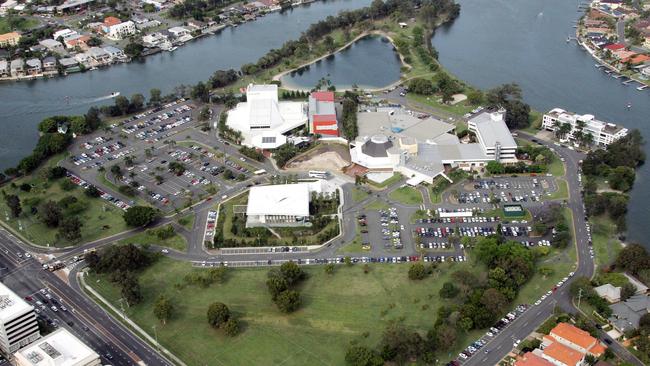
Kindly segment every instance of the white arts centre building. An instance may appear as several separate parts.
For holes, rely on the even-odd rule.
[[[60,328],[54,332],[15,353],[16,366],[101,366],[101,361],[99,355],[67,330],[64,328]]]
[[[474,143],[461,143],[454,131],[456,126],[431,118],[419,118],[403,112],[363,112],[358,114],[359,137],[351,143],[350,153],[352,162],[367,169],[370,180],[375,175],[398,172],[409,178],[408,184],[415,185],[422,182],[431,183],[438,176],[442,176],[451,181],[445,172],[453,167],[465,170],[479,170],[485,167],[490,160],[508,163],[516,162],[516,152],[517,146],[505,123],[505,110],[490,112],[483,112],[472,116],[468,122],[468,129],[475,134],[478,142]]]
[[[22,347],[31,343],[40,338],[36,315],[32,306],[27,303],[4,284],[0,283],[0,351],[6,355],[12,354]]]
[[[249,84],[246,91],[247,101],[239,104],[232,110],[228,112],[227,123],[229,127],[242,133],[243,138],[242,145],[264,149],[274,149],[286,143],[288,139],[284,134],[292,130],[306,125],[308,120],[307,103],[292,101],[278,101],[278,85],[257,85]]]

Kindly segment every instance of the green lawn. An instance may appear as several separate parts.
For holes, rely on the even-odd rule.
[[[370,251],[367,249],[363,249],[360,235],[357,235],[353,241],[339,248],[336,252],[339,254],[358,253],[362,253]]]
[[[419,210],[419,209],[411,215],[410,222],[415,224],[416,220],[421,219],[429,218],[429,217],[426,210]]]
[[[559,188],[555,191],[550,193],[550,195],[545,195],[541,197],[546,200],[554,200],[567,199],[569,198],[568,187],[567,181],[563,179],[556,179],[557,188]]]
[[[34,19],[30,19],[17,16],[13,16],[9,17],[5,16],[0,18],[0,34],[2,34],[14,31],[19,31],[19,32],[28,30],[37,26],[40,23]]]
[[[497,208],[499,209],[495,209],[484,212],[481,216],[490,217],[499,217],[503,220],[511,221],[512,220],[526,220],[530,222],[532,221],[532,215],[529,210],[525,209],[524,210],[524,215],[520,216],[505,216],[504,212],[502,208]]]
[[[380,183],[372,181],[373,180],[368,180],[368,184],[375,187],[380,188],[384,188],[390,186],[399,181],[402,177],[403,176],[399,173],[394,173],[393,176],[384,181]]]
[[[622,248],[621,242],[616,238],[616,227],[609,217],[605,216],[600,216],[598,217],[590,217],[590,222],[592,230],[592,240],[596,263],[600,266],[604,266],[613,262]]]
[[[189,230],[193,230],[192,229],[194,225],[195,217],[196,215],[193,213],[186,215],[178,219],[177,222],[178,223],[184,227]]]
[[[416,189],[412,187],[401,187],[389,193],[389,197],[394,200],[406,205],[419,205],[423,203],[422,194]]]
[[[382,201],[378,200],[375,200],[364,206],[364,209],[369,210],[387,210],[389,207],[389,205]]]
[[[150,245],[155,245],[172,249],[183,252],[187,250],[187,242],[184,237],[176,233],[172,237],[162,240],[161,240],[154,234],[149,230],[145,231],[147,232],[143,232],[128,238],[118,241],[118,244]]]
[[[4,199],[0,200],[0,218],[28,240],[38,245],[63,247],[98,239],[119,233],[128,229],[122,217],[123,210],[100,198],[90,198],[84,194],[84,188],[76,187],[70,191],[64,191],[61,186],[61,182],[66,178],[51,181],[41,177],[42,171],[53,166],[62,159],[64,155],[58,155],[49,160],[32,174],[13,181],[18,186],[24,183],[32,186],[31,192],[25,192],[10,185],[3,186],[3,190],[8,194],[15,194],[19,196],[23,210],[19,218],[15,219],[9,215],[9,211]],[[57,238],[58,229],[49,227],[42,223],[37,214],[31,214],[31,207],[38,207],[49,200],[58,201],[67,196],[75,196],[85,209],[78,214],[78,216],[83,225],[81,229],[81,239],[75,242]]]
[[[557,155],[553,154],[553,160],[548,166],[548,172],[554,176],[556,177],[560,177],[565,175],[565,168],[564,164],[559,158]]]
[[[354,202],[358,202],[362,201],[368,197],[369,193],[366,191],[357,187],[353,187],[352,190],[352,199]]]
[[[462,116],[472,111],[471,110],[475,108],[467,101],[460,102],[454,105],[444,104],[438,101],[440,98],[440,96],[434,95],[429,96],[410,93],[407,96],[407,100],[414,102],[419,103],[460,116]]]
[[[231,270],[228,281],[205,289],[177,286],[188,272],[201,270],[191,268],[189,264],[164,258],[142,273],[140,279],[144,302],[126,310],[129,317],[150,333],[155,324],[160,342],[190,366],[209,365],[260,365],[281,364],[286,366],[315,364],[332,365],[344,365],[344,353],[351,340],[375,347],[388,321],[402,319],[404,324],[425,333],[431,327],[438,308],[443,303],[438,296],[439,289],[450,276],[450,268],[481,271],[468,263],[444,264],[439,267],[440,271],[425,280],[412,282],[407,279],[408,265],[370,265],[370,273],[364,274],[361,266],[338,266],[332,276],[325,274],[322,265],[305,268],[310,277],[300,286],[304,306],[292,315],[282,315],[270,300],[265,284],[268,269],[241,269]],[[209,327],[205,316],[208,305],[215,301],[225,302],[243,323],[243,332],[235,338],[229,338]],[[154,317],[152,311],[154,301],[161,294],[169,296],[177,309],[172,320],[163,327]],[[107,276],[91,275],[86,281],[117,307],[120,296],[117,288],[107,281]],[[461,338],[458,348],[463,347],[465,341],[481,333],[476,331]],[[440,358],[448,359],[446,354]]]

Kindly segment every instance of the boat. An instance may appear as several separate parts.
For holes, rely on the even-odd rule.
[[[639,87],[637,87],[637,90],[641,91],[646,89],[647,87],[648,89],[648,85],[643,85]]]
[[[120,95],[120,92],[112,92],[109,96],[110,98],[114,98]]]
[[[630,103],[629,104],[628,102],[627,107],[629,110],[632,106],[632,104]]]
[[[174,46],[170,48],[169,51],[170,52],[172,52],[176,50],[177,49],[179,48],[176,46]]]

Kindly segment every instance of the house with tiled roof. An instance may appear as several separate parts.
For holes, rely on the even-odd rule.
[[[639,326],[639,322],[642,315],[650,312],[650,297],[643,294],[641,295],[634,295],[625,301],[610,305],[610,309],[612,310],[612,316],[608,319],[615,329],[622,333],[628,330],[637,328]]]
[[[620,301],[621,293],[621,287],[617,287],[608,283],[594,288],[599,297],[603,298],[611,303],[615,303]]]
[[[600,344],[599,340],[593,337],[587,332],[568,323],[560,323],[555,327],[553,328],[549,334],[543,337],[542,348],[546,350],[546,346],[556,343],[559,343],[579,352],[592,354],[593,356],[598,357],[603,354],[606,348]]]
[[[543,349],[542,357],[546,360],[550,361],[553,365],[562,366],[583,366],[586,354],[564,345],[558,342],[554,342]]]
[[[535,353],[531,352],[526,352],[526,353],[517,357],[514,366],[553,366],[553,363],[545,359],[539,355]],[[534,351],[539,351],[538,349]]]

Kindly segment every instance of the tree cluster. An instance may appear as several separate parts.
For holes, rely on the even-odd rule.
[[[251,147],[244,146],[240,147],[239,152],[248,157],[254,160],[261,162],[263,162],[265,158],[262,152],[257,150],[258,149]]]
[[[306,274],[293,260],[282,264],[279,269],[273,269],[268,272],[268,276],[266,284],[273,301],[281,312],[286,313],[291,313],[295,311],[300,307],[301,303],[300,293],[295,288],[302,280],[306,278]]]
[[[528,127],[530,124],[530,106],[522,101],[522,92],[520,87],[514,83],[509,84],[505,84],[490,90],[486,94],[486,101],[489,107],[496,108],[502,108],[506,109],[505,122],[510,129],[519,129]]]
[[[143,95],[137,93],[132,95],[130,100],[126,97],[121,95],[114,98],[114,104],[101,107],[101,111],[104,115],[113,117],[117,116],[121,116],[129,114],[136,113],[144,109],[145,103],[145,99]]]
[[[123,216],[125,223],[129,226],[136,227],[145,226],[155,221],[159,218],[160,214],[159,210],[151,207],[145,206],[132,206],[126,210]]]
[[[340,123],[342,128],[342,132],[345,137],[349,140],[353,140],[357,137],[358,133],[357,115],[358,109],[358,96],[353,93],[346,92],[346,94],[342,100],[342,110]]]
[[[571,294],[574,298],[580,297],[581,301],[584,301],[593,306],[600,315],[606,318],[611,316],[612,312],[607,301],[599,296],[594,289],[590,280],[585,277],[577,277],[571,284],[569,290]]]

